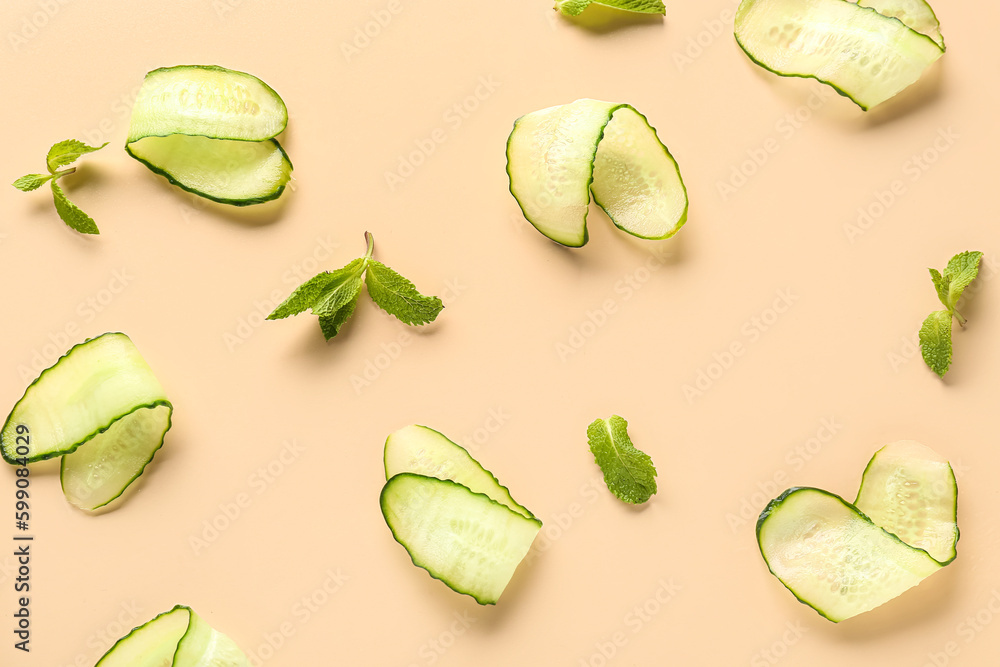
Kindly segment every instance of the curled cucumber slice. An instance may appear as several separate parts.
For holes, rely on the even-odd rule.
[[[413,563],[457,592],[471,596],[482,605],[496,604],[520,563],[527,554],[542,524],[531,512],[514,501],[509,492],[463,448],[436,431],[422,426],[408,426],[390,435],[385,446],[386,483],[380,495],[380,505],[384,518],[394,537],[407,551]]]
[[[183,189],[221,203],[242,206],[266,202],[280,196],[291,176],[292,164],[275,137],[286,128],[288,111],[279,95],[264,82],[249,74],[214,66],[178,66],[154,70],[147,74],[133,108],[126,151],[149,168]]]
[[[249,660],[230,638],[215,630],[187,606],[179,605],[132,630],[127,636],[118,640],[94,667],[249,667]]]
[[[686,221],[688,206],[687,194],[677,163],[642,114],[627,104],[616,104],[589,99],[581,100],[527,114],[516,121],[507,143],[507,168],[511,191],[528,221],[547,237],[565,246],[580,247],[589,240],[586,223],[591,192],[617,227],[635,236],[646,239],[665,239],[676,233]]]
[[[791,488],[769,503],[758,519],[757,536],[760,550],[770,571],[801,601],[835,623],[870,610],[893,599],[954,560],[959,533],[956,521],[957,487],[951,466],[931,449],[912,441],[902,441],[886,446],[874,455],[864,474],[857,501],[854,505],[833,494],[819,489],[803,487]]]
[[[742,0],[735,17],[735,36],[741,48],[757,64],[781,76],[814,78],[831,86],[866,110],[884,102],[918,80],[925,70],[943,55],[945,49],[935,14],[923,0],[876,0],[859,4],[845,0]]]
[[[171,424],[172,406],[159,382],[130,339],[123,333],[107,333],[75,346],[34,381],[14,407],[0,433],[0,453],[9,464],[24,464],[62,456],[61,477],[64,493],[71,504],[82,509],[94,510],[115,500],[143,471],[163,442],[164,436]]]

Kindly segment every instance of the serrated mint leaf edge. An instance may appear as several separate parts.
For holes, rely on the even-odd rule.
[[[58,214],[65,224],[78,232],[88,234],[100,234],[99,230],[94,220],[68,199],[65,194],[54,179],[51,183],[55,207]]]
[[[948,291],[946,306],[953,312],[965,289],[977,278],[982,255],[980,251],[966,251],[957,254],[950,259],[943,273],[943,278],[947,281]]]
[[[592,0],[558,0],[555,5],[555,7],[558,11],[567,16],[577,16],[583,12],[591,3]]]
[[[46,157],[47,167],[52,174],[60,167],[66,166],[73,163],[82,155],[100,150],[109,144],[106,142],[100,146],[94,147],[74,139],[69,139],[55,143],[49,150]]]
[[[626,11],[638,13],[665,15],[665,6],[662,0],[593,0],[593,4],[598,4]]]
[[[924,321],[919,332],[919,338],[922,356],[927,366],[939,376],[943,378],[950,366],[952,359],[952,314],[948,309],[932,312]]]
[[[364,282],[368,288],[369,295],[378,307],[409,325],[422,325],[434,321],[445,306],[439,297],[422,294],[411,281],[383,263],[373,259],[369,263]],[[394,295],[406,304],[409,308],[407,312],[395,310],[395,304],[382,299],[381,292]],[[405,291],[389,288],[389,280],[398,280]],[[378,285],[374,290],[371,286],[372,281]]]
[[[53,175],[35,174],[27,174],[13,182],[12,185],[19,190],[25,192],[29,192],[39,188],[47,181],[53,178]]]

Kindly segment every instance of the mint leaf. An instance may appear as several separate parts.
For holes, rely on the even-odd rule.
[[[89,234],[99,234],[99,230],[94,220],[66,198],[64,193],[54,179],[51,184],[54,197],[55,208],[61,219],[70,227],[79,232]]]
[[[556,0],[555,8],[563,14],[569,16],[576,16],[583,12],[591,3],[592,0]]]
[[[940,377],[944,376],[950,365],[952,357],[952,343],[951,339],[952,313],[947,310],[932,312],[925,320],[919,332],[919,337],[923,359],[928,366]]]
[[[935,269],[930,268],[929,271],[940,301],[944,305],[949,308],[950,308],[948,301],[949,287],[948,280],[943,277],[942,274]]]
[[[387,266],[375,260],[371,259],[366,276],[366,285],[370,296],[379,307],[404,322],[411,325],[427,323],[434,320],[443,308],[443,304],[438,297],[422,295],[410,281]]]
[[[332,316],[326,315],[319,315],[319,322],[324,335],[327,341],[336,336],[344,322],[352,315],[359,299],[361,291],[359,287],[352,300],[335,312]]]
[[[605,482],[611,492],[622,501],[633,504],[645,503],[657,490],[655,478],[657,474],[650,457],[634,447],[628,436],[626,420],[614,414],[609,420],[598,419],[591,423],[587,431],[589,446],[597,464],[603,472]]]
[[[53,145],[48,152],[46,160],[49,171],[54,174],[58,168],[68,165],[77,160],[81,155],[99,150],[108,144],[107,142],[97,147],[89,146],[79,141],[71,139],[59,142]]]
[[[665,8],[663,0],[594,0],[595,4],[599,4],[627,11],[642,13],[665,15]]]
[[[955,255],[949,262],[943,273],[943,279],[948,285],[948,295],[945,305],[953,312],[964,290],[977,276],[982,253],[977,251],[967,251]]]
[[[308,309],[318,316],[320,327],[327,341],[336,336],[343,325],[354,314],[363,284],[367,284],[369,294],[377,305],[407,324],[423,324],[434,319],[443,307],[439,298],[421,295],[412,283],[385,265],[373,259],[374,239],[367,231],[365,235],[368,246],[366,254],[335,271],[320,273],[301,285],[266,318],[270,320],[280,319],[303,312]]]
[[[16,180],[12,185],[19,190],[26,192],[34,190],[53,177],[51,175],[33,174],[29,174]]]

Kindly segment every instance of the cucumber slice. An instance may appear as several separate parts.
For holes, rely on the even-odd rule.
[[[185,190],[220,203],[243,206],[266,202],[280,196],[291,176],[292,164],[275,138],[259,142],[237,141],[223,141],[205,137],[178,134],[165,137],[147,137],[127,146],[127,152],[154,172],[164,176],[173,184]]]
[[[505,506],[456,482],[410,473],[401,473],[392,477],[383,488],[380,498],[381,509],[394,538],[406,549],[415,565],[422,568],[457,592],[472,596],[481,605],[496,604],[519,564],[527,553],[541,526],[540,520],[527,518]]]
[[[755,63],[781,76],[814,78],[831,86],[866,110],[886,101],[919,79],[923,72],[943,54],[945,48],[931,37],[908,27],[900,20],[882,14],[874,9],[843,0],[742,0],[735,17],[735,36],[740,46]],[[892,0],[889,8],[905,10],[905,5]]]
[[[253,75],[216,66],[194,66],[163,67],[147,73],[133,106],[127,144],[149,136],[165,137],[174,134],[198,135],[222,139],[261,141],[278,135],[285,129],[288,117],[284,102],[272,88]]]
[[[957,555],[956,549],[959,533],[957,522],[957,483],[952,469],[948,461],[929,448],[915,441],[899,441],[884,447],[873,456],[864,473],[855,506],[875,523],[907,544],[925,551],[942,565],[950,563]]]
[[[580,247],[588,242],[587,219],[591,189],[597,202],[620,229],[644,239],[665,239],[676,233],[687,219],[688,198],[677,163],[643,116],[631,106],[588,99],[527,114],[516,121],[507,143],[507,168],[511,191],[527,220],[543,234],[558,243],[571,247]]]
[[[831,621],[838,622],[872,609],[894,598],[943,567],[925,551],[911,547],[876,525],[854,506],[835,495],[818,489],[799,487],[790,489],[768,504],[757,523],[757,537],[761,552],[770,571],[800,600]]]
[[[940,24],[933,10],[925,0],[862,0],[858,4],[863,7],[870,7],[882,15],[897,19],[913,30],[929,37],[944,51],[945,45],[943,37],[940,31]]]
[[[161,385],[130,339],[123,333],[107,333],[75,346],[34,381],[14,407],[0,433],[0,454],[10,464],[30,463],[63,455],[61,478],[65,495],[70,502],[81,509],[96,509],[114,500],[138,477],[160,447],[171,422],[172,408]]]
[[[189,607],[179,605],[134,629],[126,636],[118,640],[94,667],[248,667],[250,663],[232,640],[225,635],[213,629]]]
[[[386,440],[384,455],[385,471],[387,480],[400,473],[408,472],[435,478],[455,481],[476,493],[480,493],[529,519],[536,519],[532,513],[513,499],[506,487],[502,486],[493,474],[484,468],[465,449],[437,431],[424,426],[411,425],[392,433]]]
[[[292,164],[275,137],[286,128],[287,110],[279,95],[264,82],[249,74],[214,66],[179,66],[159,69],[147,74],[133,108],[126,150],[130,155],[183,189],[220,203],[241,206],[264,203],[280,196],[291,176]]]

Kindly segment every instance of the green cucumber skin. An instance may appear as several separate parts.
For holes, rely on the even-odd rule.
[[[812,74],[783,72],[773,69],[768,65],[756,58],[740,39],[738,34],[734,32],[734,36],[740,48],[751,61],[765,70],[782,77],[793,78],[813,79],[832,88],[835,92],[851,101],[864,111],[869,111],[870,107],[855,99],[851,94],[829,81]],[[907,29],[934,44],[944,52],[944,48],[939,46],[935,41],[928,36],[913,30],[894,17],[885,17],[874,9],[869,7],[859,6],[859,9],[872,12],[889,20],[893,20],[902,25]]]
[[[419,475],[412,473],[399,473],[385,483],[380,494],[380,508],[387,525],[395,540],[404,548],[414,565],[428,573],[430,577],[443,583],[455,592],[472,597],[479,604],[484,606],[496,605],[497,600],[481,599],[474,593],[457,587],[442,577],[437,576],[417,560],[405,543],[400,540],[392,526],[386,518],[387,512],[387,504],[386,493],[392,480],[404,477],[413,478],[424,481],[430,481],[446,485],[452,485],[460,488],[475,496],[481,496],[489,502],[502,508],[521,518],[533,522],[541,529],[542,522],[536,518],[528,519],[505,506],[495,501],[484,494],[474,492],[464,486],[453,481]]]
[[[473,462],[485,473],[490,476],[497,485],[505,491],[510,499],[523,510],[528,513],[524,518],[539,520],[532,512],[522,505],[514,500],[508,488],[499,482],[498,478],[490,471],[484,468],[480,462],[474,457],[463,447],[435,429],[421,425],[416,425],[419,427],[435,433],[466,453]],[[388,464],[386,460],[385,445],[384,450],[383,462],[387,481],[390,479],[388,472]],[[393,434],[387,437],[387,444]]]
[[[958,506],[957,479],[954,475],[954,471],[949,462],[948,467],[952,474],[952,477],[955,482],[955,487],[954,502],[955,510],[952,518],[955,525],[955,546],[953,549],[953,555],[948,559],[941,561],[931,557],[943,567],[954,561],[957,556],[957,544],[961,536],[961,532],[958,523]],[[855,499],[855,504],[861,496],[864,487],[865,479],[870,469],[875,462],[883,448],[874,454],[867,464],[862,476],[861,482],[858,493]]]
[[[137,472],[121,489],[116,495],[103,503],[87,510],[93,511],[106,506],[121,496],[143,473],[153,459],[157,451],[161,449],[164,443],[166,434],[172,426],[173,406],[169,401],[163,400],[139,406],[128,413],[117,418],[114,422],[91,434],[83,441],[77,444],[70,450],[59,455],[63,456],[74,451],[91,439],[110,428],[114,423],[126,416],[135,412],[140,409],[146,409],[164,406],[168,408],[167,425],[160,437],[158,445],[150,452],[150,456]],[[65,457],[60,463],[60,483],[62,488],[63,469],[65,465]]]
[[[173,405],[166,400],[155,401],[138,406],[124,415],[120,415],[110,422],[91,433],[82,440],[63,450],[51,452],[25,459],[8,455],[7,447],[3,440],[3,435],[11,424],[11,420],[17,407],[27,394],[31,387],[39,383],[46,374],[55,367],[65,358],[71,355],[75,349],[105,336],[128,336],[121,332],[108,332],[74,345],[51,366],[43,370],[35,380],[29,384],[22,396],[15,404],[4,424],[3,429],[0,433],[0,456],[8,463],[12,465],[20,465],[24,463],[33,463],[53,458],[61,457],[74,451],[94,437],[108,430],[113,424],[124,416],[140,409],[164,406],[170,408],[172,420]]]
[[[287,184],[282,184],[275,190],[265,196],[247,199],[230,199],[215,197],[198,190],[189,187],[174,179],[170,173],[139,157],[132,152],[129,145],[125,145],[125,149],[128,154],[155,173],[164,177],[173,185],[185,191],[221,204],[225,204],[240,207],[264,203],[279,198]],[[288,164],[289,172],[293,171],[293,166],[285,150],[275,138],[265,140],[272,142],[281,153],[284,161]],[[226,139],[221,141],[240,141],[233,139]]]
[[[282,102],[284,109],[284,121],[280,130],[268,138],[277,137],[287,126],[288,117],[287,109],[280,95],[269,85],[261,79],[250,73],[214,65],[178,65],[157,68],[148,72],[144,78],[144,82],[156,74],[170,71],[189,70],[201,70],[226,74],[235,74],[245,76],[253,79],[260,83],[264,88]],[[127,141],[126,148],[128,143],[131,143],[147,136],[170,136],[159,134],[152,134],[141,137],[131,138]],[[234,141],[262,141],[263,139],[256,140],[242,139],[226,139]]]
[[[855,506],[836,494],[813,487],[791,487],[769,502],[759,516],[755,529],[755,533],[760,553],[771,574],[801,603],[811,608],[824,618],[834,623],[839,623],[840,620],[832,618],[823,611],[802,598],[777,575],[771,567],[770,563],[760,544],[760,533],[765,522],[774,512],[778,510],[786,499],[793,494],[803,492],[816,492],[834,498],[843,504],[873,525],[880,528],[884,534],[901,544],[911,549],[925,553],[933,562],[938,562],[924,550],[910,545],[902,541],[894,534],[886,531],[872,522],[870,518]]]

